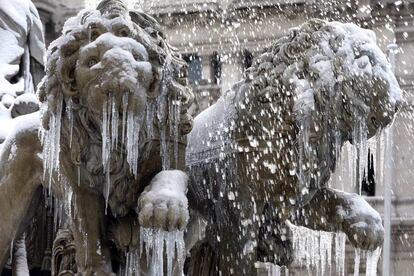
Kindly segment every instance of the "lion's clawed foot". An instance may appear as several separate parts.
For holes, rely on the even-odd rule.
[[[141,195],[138,201],[138,205],[139,223],[141,227],[162,229],[168,231],[177,230],[183,230],[187,225],[189,218],[188,203],[186,195],[187,177],[185,173],[176,170],[174,171],[162,171],[154,177],[150,184]]]
[[[373,209],[361,196],[355,196],[349,199],[350,205],[345,208],[342,206],[337,206],[337,213],[342,219],[342,229],[348,237],[353,246],[359,248],[366,250],[373,250],[382,245],[384,237],[384,230],[381,218],[378,212]]]

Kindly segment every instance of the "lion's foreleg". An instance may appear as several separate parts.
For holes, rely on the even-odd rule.
[[[304,226],[312,229],[333,232],[344,232],[352,244],[357,247],[364,249],[374,249],[382,244],[384,231],[379,213],[375,210],[359,195],[352,193],[348,193],[327,188],[318,191],[309,203],[298,210],[292,220],[293,224]]]
[[[106,235],[105,215],[104,212],[105,208],[104,201],[101,195],[86,188],[76,187],[74,190],[74,209],[72,213],[72,230],[74,238],[76,250],[76,261],[78,268],[78,273],[85,276],[94,275],[113,275],[112,271],[110,255],[107,242]]]

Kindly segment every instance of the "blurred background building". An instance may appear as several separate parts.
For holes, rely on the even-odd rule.
[[[193,109],[195,115],[216,101],[221,94],[242,78],[242,72],[250,63],[254,55],[270,42],[286,33],[289,28],[297,26],[310,18],[331,19],[356,23],[362,27],[372,29],[376,33],[379,44],[384,52],[389,53],[388,44],[397,44],[395,72],[401,86],[407,93],[407,103],[396,120],[394,128],[394,157],[392,189],[391,236],[391,262],[390,275],[409,276],[414,275],[414,126],[413,117],[414,91],[414,0],[224,0],[139,0],[134,2],[138,8],[153,15],[164,26],[167,40],[180,51],[189,65],[189,77],[196,99]],[[367,196],[367,200],[382,214],[384,209],[384,186],[382,161],[383,147],[381,140],[370,142],[370,165],[364,180],[353,181],[355,166],[350,161],[352,149],[346,147],[343,152],[343,167],[333,178],[332,186],[352,192],[361,192]],[[58,36],[66,19],[93,2],[80,0],[33,0],[43,20],[47,44]],[[347,251],[346,264],[346,275],[353,275],[354,250],[349,247]],[[383,275],[382,257],[378,266],[379,275]],[[303,275],[299,268],[294,271],[290,271],[291,275]],[[365,270],[362,262],[361,274]]]

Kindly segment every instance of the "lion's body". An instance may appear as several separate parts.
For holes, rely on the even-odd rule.
[[[401,101],[401,92],[384,55],[375,44],[375,34],[350,24],[312,20],[294,29],[264,50],[253,62],[252,67],[246,71],[245,78],[222,96],[217,103],[195,117],[193,131],[189,134],[186,160],[190,173],[189,197],[191,206],[199,212],[209,223],[206,239],[217,259],[214,266],[226,275],[232,273],[247,275],[254,273],[254,263],[258,260],[271,260],[285,265],[289,258],[289,245],[283,242],[284,222],[288,219],[315,229],[345,232],[354,245],[365,248],[371,248],[380,244],[383,234],[379,214],[369,207],[367,214],[355,208],[357,201],[366,202],[360,197],[331,190],[326,187],[329,179],[336,166],[342,145],[347,141],[351,141],[362,150],[363,143],[376,132],[390,123],[394,115],[396,102]],[[363,221],[372,226],[351,229],[349,221]],[[351,214],[338,221],[336,211],[339,206]],[[361,158],[365,158],[365,152],[361,152]],[[291,214],[301,214],[296,218]]]

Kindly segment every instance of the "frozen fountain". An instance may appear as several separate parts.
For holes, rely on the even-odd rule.
[[[0,206],[16,212],[0,214],[0,220],[9,222],[0,231],[1,259],[7,257],[10,245],[30,216],[27,212],[37,191],[43,185],[47,199],[55,205],[55,230],[59,229],[52,250],[52,274],[107,275],[182,275],[185,267],[187,275],[255,275],[258,262],[289,266],[294,261],[323,275],[328,271],[343,276],[346,239],[355,247],[355,276],[362,259],[366,256],[366,275],[375,275],[384,235],[381,217],[361,196],[328,188],[328,182],[341,163],[341,151],[345,143],[353,143],[352,155],[360,161],[354,175],[360,178],[366,165],[367,140],[391,124],[402,95],[387,59],[378,47],[374,33],[351,24],[311,20],[265,47],[245,72],[243,80],[224,93],[217,103],[192,120],[187,112],[193,95],[187,84],[187,68],[185,62],[167,43],[158,23],[145,13],[129,10],[121,0],[104,0],[94,9],[84,10],[66,22],[62,35],[49,46],[46,76],[37,90],[42,111],[26,115],[31,123],[9,135],[2,146],[1,159],[7,169],[0,171],[0,204],[17,192],[22,193],[22,202],[12,202],[10,206]],[[15,173],[33,163],[33,169],[19,178]],[[268,273],[278,274],[280,270],[275,269]]]

